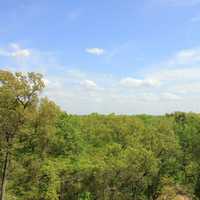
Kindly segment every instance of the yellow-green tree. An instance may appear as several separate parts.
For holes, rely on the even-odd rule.
[[[16,147],[18,141],[20,136],[20,132],[24,125],[31,110],[35,108],[37,104],[38,98],[38,94],[40,93],[44,86],[41,75],[36,73],[26,73],[28,74],[20,73],[13,73],[6,71],[1,70],[0,73],[0,136],[1,144],[0,142],[1,152],[1,173],[0,182],[1,180],[0,187],[0,200],[4,200],[5,198],[6,184],[7,178],[9,174],[9,165],[12,161],[13,152]]]

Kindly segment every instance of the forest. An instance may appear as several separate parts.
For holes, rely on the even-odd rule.
[[[87,115],[73,115],[63,110],[55,103],[41,94],[45,86],[41,74],[31,72],[27,73],[15,72],[0,70],[0,200],[167,200],[183,199],[200,199],[200,114],[194,113],[175,112],[161,116],[139,115],[118,115],[113,113],[106,115],[95,113]]]

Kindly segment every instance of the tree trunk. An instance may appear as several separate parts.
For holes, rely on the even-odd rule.
[[[7,173],[8,167],[9,157],[9,153],[8,149],[5,156],[5,160],[3,166],[2,177],[0,191],[0,200],[5,200],[5,193],[6,185]]]
[[[60,193],[59,200],[64,200],[65,196],[65,191],[66,187],[65,186],[66,184],[64,180],[63,181],[61,177]]]

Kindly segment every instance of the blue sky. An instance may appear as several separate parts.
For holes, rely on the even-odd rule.
[[[9,0],[1,2],[0,11],[0,69],[6,69],[14,71],[34,71],[43,73],[46,84],[45,95],[54,100],[64,109],[69,112],[82,114],[94,112],[107,113],[113,112],[117,113],[134,114],[142,113],[161,114],[178,110],[200,112],[200,33],[200,0],[100,0],[61,0],[57,1],[49,0]]]

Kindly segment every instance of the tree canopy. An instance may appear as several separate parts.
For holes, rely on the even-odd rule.
[[[40,95],[44,87],[42,75],[35,73],[14,73],[0,70],[0,196],[0,200],[162,200],[166,199],[171,200],[183,197],[200,200],[200,114],[177,112],[163,116],[135,115],[103,115],[95,113],[83,116],[69,114],[61,109],[53,102],[47,98]]]

